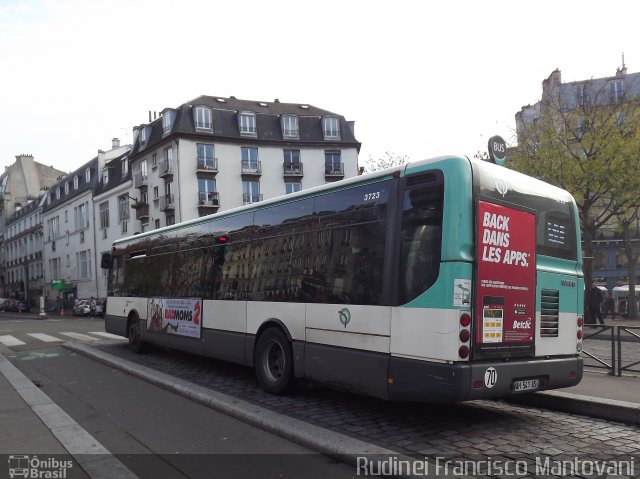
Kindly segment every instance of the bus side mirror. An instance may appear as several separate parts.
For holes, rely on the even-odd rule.
[[[111,269],[112,265],[112,257],[110,253],[103,253],[101,259],[101,263],[100,265],[102,269]]]

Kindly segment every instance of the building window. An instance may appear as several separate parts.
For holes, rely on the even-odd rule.
[[[216,184],[215,179],[198,179],[198,196],[199,204],[204,205],[218,205],[216,189]]]
[[[587,84],[577,84],[576,87],[576,99],[578,106],[589,106],[591,103],[590,91]]]
[[[91,277],[91,250],[87,250],[85,251],[81,251],[77,253],[77,257],[78,277],[81,279],[87,279]]]
[[[61,278],[60,269],[60,259],[58,258],[54,258],[50,260],[50,268],[51,278],[54,279],[59,279]]]
[[[57,187],[56,190],[56,199],[59,200],[60,198],[60,187]]]
[[[79,186],[79,178],[76,174],[76,176],[74,176],[74,181],[73,179],[74,186],[74,190],[77,190]]]
[[[160,221],[159,219],[155,219],[154,222],[155,229],[159,229],[160,227]]]
[[[140,143],[143,144],[146,140],[146,130],[144,127],[140,129]]]
[[[609,83],[609,94],[610,102],[613,103],[622,102],[624,94],[623,84],[623,80],[614,80]]]
[[[109,204],[107,200],[106,202],[104,202],[99,205],[100,221],[100,228],[105,229],[109,227]]]
[[[129,195],[125,194],[118,197],[118,218],[119,222],[126,222],[129,218],[129,201],[128,196]]]
[[[123,159],[121,165],[122,177],[125,177],[128,173],[128,159]]]
[[[210,109],[205,107],[196,107],[196,129],[203,129],[212,130],[212,120],[211,122],[212,113]]]
[[[109,172],[108,168],[104,168],[103,171],[102,176],[102,180],[103,184],[107,184],[109,179]]]
[[[157,153],[153,153],[152,156],[151,162],[152,168],[156,168],[157,166]]]
[[[298,117],[294,115],[284,115],[281,117],[282,129],[284,138],[299,138],[298,121]]]
[[[159,199],[159,188],[158,186],[154,186],[153,189],[153,199],[155,200]]]
[[[300,173],[300,150],[292,150],[286,149],[283,150],[284,156],[284,173]]]
[[[175,224],[175,216],[173,215],[167,215],[166,218],[166,225],[169,226]]]
[[[337,118],[333,117],[326,117],[322,119],[324,136],[325,139],[340,139],[339,127],[339,123]]]
[[[88,167],[85,172],[85,179],[87,183],[89,183],[91,179],[91,171]]]
[[[302,187],[300,182],[286,182],[285,185],[285,194],[288,194],[296,192],[301,191]]]
[[[74,208],[74,213],[75,229],[76,231],[88,227],[87,208],[87,204],[82,204]]]
[[[341,151],[325,151],[325,174],[343,174],[343,171],[341,159]]]
[[[258,160],[258,148],[250,147],[241,147],[241,152],[242,168],[243,172],[257,172],[259,167]]]
[[[65,194],[66,195],[70,194],[69,193],[69,182],[65,182],[64,188]]]
[[[202,169],[211,170],[215,169],[215,149],[213,144],[207,144],[197,143],[197,165],[198,169]]]
[[[163,135],[163,136],[169,134],[171,130],[172,124],[172,116],[170,112],[166,112],[162,115]]]
[[[145,159],[140,162],[140,173],[142,178],[147,178],[148,174],[147,160]]]
[[[257,181],[242,181],[243,189],[243,203],[248,204],[258,202],[261,200],[260,189],[260,183]]]
[[[256,120],[255,113],[251,112],[240,112],[239,118],[239,122],[240,134],[250,136],[256,136],[257,133],[256,128]]]

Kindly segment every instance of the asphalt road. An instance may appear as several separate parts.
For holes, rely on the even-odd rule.
[[[318,454],[272,434],[207,408],[175,394],[108,367],[61,347],[39,350],[48,354],[34,358],[30,351],[18,352],[11,361],[47,395],[136,475],[142,478],[271,478],[300,478],[353,477],[354,468]]]

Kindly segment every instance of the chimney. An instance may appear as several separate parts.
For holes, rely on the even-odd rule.
[[[152,121],[152,112],[153,111],[149,110],[149,123],[153,122]]]
[[[112,149],[115,149],[120,147],[120,140],[117,138],[113,138],[112,141]]]

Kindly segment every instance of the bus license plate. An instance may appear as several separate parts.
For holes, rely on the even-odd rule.
[[[517,380],[513,382],[513,391],[516,392],[532,391],[537,390],[540,386],[540,379],[527,379],[525,380]]]

